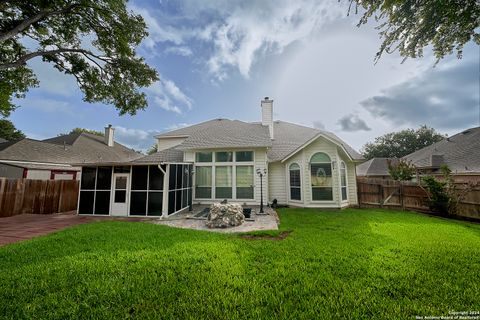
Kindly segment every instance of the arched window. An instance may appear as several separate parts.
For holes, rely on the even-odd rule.
[[[341,186],[341,193],[342,201],[345,200],[347,200],[347,183],[346,166],[344,162],[342,161],[340,164],[340,168]]]
[[[296,163],[292,163],[289,168],[290,184],[290,199],[293,200],[301,200],[301,173],[300,166]]]
[[[333,200],[332,177],[332,165],[330,157],[324,153],[320,152],[313,155],[310,160],[311,181],[312,193],[312,201],[329,201]]]

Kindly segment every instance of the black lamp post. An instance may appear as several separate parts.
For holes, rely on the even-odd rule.
[[[263,169],[258,168],[256,171],[260,178],[261,196],[260,210],[259,213],[264,213],[263,206],[263,180],[262,182],[263,176],[265,176],[267,172],[267,170],[265,169],[261,170]]]

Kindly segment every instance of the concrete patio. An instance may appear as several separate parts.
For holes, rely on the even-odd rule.
[[[202,230],[225,233],[234,233],[267,230],[278,230],[279,219],[276,211],[269,207],[264,207],[264,214],[260,214],[259,206],[252,206],[252,214],[250,219],[246,219],[242,225],[228,228],[208,228],[206,225],[206,217],[200,218],[194,216],[198,215],[203,209],[209,207],[205,205],[194,205],[192,212],[185,211],[164,219],[151,221],[153,222],[151,223],[164,225],[179,228]]]

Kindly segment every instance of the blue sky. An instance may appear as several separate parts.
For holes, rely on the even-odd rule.
[[[359,15],[346,16],[347,9],[343,2],[306,0],[298,1],[245,1],[207,0],[200,2],[192,0],[137,0],[129,2],[129,8],[143,16],[147,23],[150,35],[137,50],[160,74],[161,80],[146,90],[150,107],[134,116],[120,116],[113,106],[85,103],[73,78],[62,74],[37,59],[30,62],[40,81],[40,87],[31,90],[25,99],[16,101],[21,107],[12,114],[11,120],[32,139],[45,139],[77,127],[101,130],[109,123],[116,127],[116,140],[138,150],[144,150],[154,143],[153,134],[218,117],[251,121],[260,121],[260,100],[267,95],[274,99],[274,118],[320,128],[334,132],[357,149],[381,134],[397,130],[426,124],[443,133],[453,134],[466,128],[479,125],[479,67],[480,52],[478,46],[468,43],[461,61],[454,56],[447,57],[435,66],[435,60],[427,48],[424,58],[403,62],[397,54],[386,55],[374,66],[373,59],[381,42],[373,23],[356,28]]]

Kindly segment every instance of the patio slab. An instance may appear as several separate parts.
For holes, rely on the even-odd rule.
[[[267,230],[278,230],[279,219],[276,211],[269,207],[265,207],[265,214],[258,214],[259,210],[259,207],[252,207],[252,214],[251,219],[247,219],[242,225],[228,228],[208,228],[206,225],[206,219],[201,219],[193,217],[207,206],[194,206],[193,211],[191,212],[184,212],[176,214],[171,217],[159,220],[152,221],[152,223],[157,224],[166,225],[172,227],[188,229],[201,230],[224,233],[236,233],[256,231]]]

